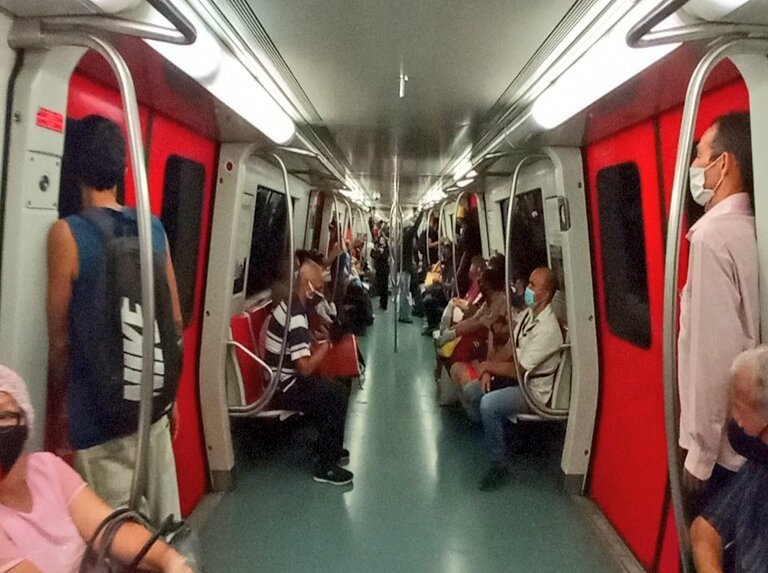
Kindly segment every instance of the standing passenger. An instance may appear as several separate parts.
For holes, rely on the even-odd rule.
[[[76,149],[72,156],[73,170],[81,189],[84,212],[55,222],[48,234],[48,282],[47,305],[49,344],[49,395],[53,397],[49,415],[57,429],[55,449],[66,447],[67,436],[75,454],[75,467],[97,494],[112,507],[124,506],[128,503],[135,462],[137,420],[117,420],[114,414],[114,383],[102,367],[111,347],[105,342],[103,334],[110,327],[111,307],[105,289],[107,270],[103,231],[94,221],[108,221],[117,235],[136,224],[136,210],[124,208],[117,202],[117,186],[125,174],[125,142],[118,126],[107,118],[90,115],[79,123]],[[153,420],[150,437],[147,482],[143,509],[153,521],[158,522],[170,514],[180,517],[177,479],[171,440],[171,421],[166,414]],[[165,273],[177,336],[182,336],[182,321],[174,274],[162,224],[152,217],[152,245],[154,253],[165,261]],[[127,385],[118,392],[128,402],[129,389]],[[106,361],[123,358],[107,356]],[[176,423],[176,409],[174,404],[173,417]]]
[[[690,243],[690,260],[687,279],[681,299],[678,370],[681,407],[680,424],[680,446],[687,451],[684,464],[683,485],[692,517],[698,515],[709,498],[728,481],[745,460],[731,449],[726,436],[729,367],[740,353],[757,345],[759,337],[758,267],[754,217],[750,201],[753,187],[750,121],[747,112],[722,115],[709,127],[698,144],[696,157],[690,168],[690,188],[694,200],[706,209],[705,215],[692,226],[687,236]]]

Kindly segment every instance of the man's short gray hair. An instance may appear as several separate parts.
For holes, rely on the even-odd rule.
[[[731,374],[733,375],[745,368],[749,369],[755,386],[756,393],[756,397],[762,411],[768,414],[768,346],[761,346],[745,351],[738,355],[731,368]]]

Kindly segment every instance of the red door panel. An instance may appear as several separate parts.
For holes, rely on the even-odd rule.
[[[184,359],[178,394],[178,405],[180,416],[179,436],[174,445],[179,484],[182,513],[186,515],[193,509],[207,489],[207,471],[199,401],[199,388],[197,380],[199,345],[201,335],[203,295],[206,273],[213,185],[217,159],[217,144],[160,115],[154,115],[151,127],[148,172],[153,211],[157,216],[161,214],[167,160],[174,155],[199,163],[205,170],[205,183],[200,226],[201,232],[194,292],[195,296],[194,309],[184,332]]]
[[[590,493],[603,512],[643,564],[648,568],[653,563],[660,526],[662,522],[666,475],[666,451],[663,418],[661,323],[663,270],[661,212],[656,154],[655,128],[652,122],[645,122],[585,148],[591,213],[591,227],[601,353],[600,357],[601,389],[591,471]],[[640,348],[616,336],[607,323],[597,198],[597,174],[601,169],[626,162],[635,162],[640,175],[651,324],[651,346],[647,349]]]
[[[125,123],[125,116],[120,95],[118,92],[90,80],[75,71],[70,81],[67,111],[67,116],[72,119],[81,119],[89,115],[96,114],[101,115],[117,123],[121,128],[124,136],[127,137]],[[125,181],[125,204],[135,206],[135,187],[129,150],[126,148],[126,163],[127,171]],[[149,112],[147,108],[139,105],[139,112],[143,141],[146,148],[147,140],[147,128],[149,120]]]

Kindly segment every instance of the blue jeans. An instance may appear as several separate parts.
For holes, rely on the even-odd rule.
[[[479,381],[475,380],[466,385],[463,389],[463,395],[468,408],[470,417],[481,420],[483,425],[485,445],[492,465],[503,465],[505,458],[505,446],[504,425],[506,420],[514,414],[528,413],[529,409],[521,390],[518,386],[509,386],[483,394]]]
[[[411,304],[409,299],[411,284],[411,273],[404,270],[400,275],[399,302],[399,318],[403,320],[411,320]]]

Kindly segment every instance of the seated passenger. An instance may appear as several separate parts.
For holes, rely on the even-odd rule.
[[[479,255],[473,258],[469,271],[470,286],[464,297],[453,297],[449,302],[443,314],[440,324],[440,330],[441,334],[455,323],[474,314],[479,307],[479,302],[482,297],[480,283],[481,276],[486,266],[485,259]]]
[[[505,279],[503,271],[497,268],[486,268],[481,275],[481,286],[483,301],[478,310],[470,317],[460,321],[452,328],[445,331],[437,340],[437,345],[440,346],[458,337],[480,332],[484,336],[492,323],[502,317],[506,320],[506,295],[504,289]]]
[[[423,306],[427,323],[422,334],[431,336],[433,331],[438,328],[443,311],[447,305],[453,289],[454,280],[453,273],[452,250],[452,242],[445,240],[441,242],[439,250],[439,267],[440,271],[439,278],[436,278],[433,283],[425,289],[423,297]]]
[[[0,571],[12,573],[70,573],[78,571],[89,540],[99,525],[113,512],[65,462],[53,454],[45,452],[22,455],[31,428],[34,416],[26,386],[21,378],[9,368],[0,365]],[[138,524],[126,523],[120,528],[112,546],[112,556],[129,563],[139,552],[150,537],[150,532]],[[143,569],[173,573],[192,573],[183,556],[159,540],[152,547],[142,561]]]
[[[338,466],[349,457],[343,445],[348,398],[348,391],[338,382],[313,374],[332,344],[330,340],[321,341],[313,347],[313,339],[310,333],[307,312],[310,299],[315,298],[322,284],[322,267],[313,261],[307,260],[300,267],[291,310],[287,344],[279,386],[273,398],[273,407],[281,409],[301,411],[315,426],[319,434],[317,447],[319,459],[313,475],[315,481],[340,485],[351,483],[354,474]],[[267,364],[275,370],[278,366],[286,322],[287,304],[285,300],[276,300],[268,326],[265,346]]]
[[[532,271],[525,293],[526,310],[518,316],[510,346],[509,359],[496,362],[485,362],[480,364],[477,372],[479,379],[466,385],[463,391],[465,399],[476,417],[478,413],[483,425],[487,451],[492,465],[480,483],[480,489],[485,492],[497,489],[508,480],[509,474],[505,460],[504,423],[512,415],[529,412],[529,408],[516,379],[517,373],[515,366],[516,360],[522,376],[527,371],[535,368],[543,372],[552,372],[560,361],[557,352],[563,341],[558,321],[551,308],[550,303],[556,291],[556,282],[553,272],[544,266]],[[535,398],[542,404],[546,404],[553,391],[554,373],[530,377],[529,387]]]
[[[699,572],[722,571],[751,572],[768,570],[768,476],[768,347],[763,346],[743,352],[737,357],[731,369],[730,412],[732,417],[727,426],[727,435],[733,450],[748,459],[742,468],[723,489],[718,492],[692,524],[691,536],[696,567]]]

